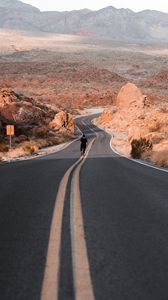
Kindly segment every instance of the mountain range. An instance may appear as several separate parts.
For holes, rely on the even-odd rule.
[[[0,28],[4,28],[28,31],[37,32],[42,32],[62,34],[74,34],[84,36],[89,36],[97,38],[102,38],[121,41],[142,42],[168,42],[168,13],[151,10],[145,10],[137,13],[129,9],[116,9],[115,7],[111,6],[95,11],[87,9],[60,12],[56,11],[42,12],[37,8],[17,0],[0,0]]]

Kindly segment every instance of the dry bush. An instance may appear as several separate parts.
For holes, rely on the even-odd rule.
[[[15,143],[20,144],[18,143],[22,143],[30,140],[29,139],[26,135],[19,135],[19,136],[15,138]]]
[[[52,146],[57,144],[57,142],[56,138],[52,137],[54,138],[39,139],[35,140],[34,142],[37,148],[40,149],[47,147]]]
[[[59,143],[58,138],[59,137],[54,136],[56,137],[51,137],[44,139],[37,139],[33,142],[33,146],[37,149],[35,150],[41,149],[47,147],[53,146],[58,144]]]
[[[71,137],[70,136],[68,133],[64,132],[62,133],[60,133],[62,134],[57,137],[58,141],[58,143],[63,143],[69,141],[70,138],[73,138]]]
[[[68,141],[73,138],[75,137],[71,135],[66,133],[62,133],[55,136],[51,136],[47,138],[43,139],[39,139],[35,141],[35,142],[39,149],[46,147],[54,146]]]
[[[142,154],[142,159],[155,163],[155,164],[160,166],[163,167],[168,167],[168,150],[163,150],[161,151],[146,151],[146,152]]]
[[[153,143],[145,138],[140,138],[139,140],[135,139],[132,140],[131,145],[132,149],[131,150],[131,156],[136,159],[140,159],[142,156],[142,154],[148,151],[152,150],[153,145],[151,144]]]
[[[41,139],[46,138],[49,134],[49,132],[47,128],[43,127],[39,128],[33,128],[31,131],[31,135],[32,135],[37,138]]]
[[[33,155],[38,148],[36,144],[31,141],[29,142],[25,142],[22,146],[22,148],[26,155],[27,154]]]
[[[7,155],[8,158],[15,158],[22,157],[26,154],[25,153],[21,147],[17,147],[17,148],[10,150]]]
[[[163,151],[153,152],[152,151],[151,160],[151,161],[157,164],[162,167],[168,167],[168,150],[161,150]]]
[[[58,138],[56,137],[51,137],[47,139],[46,138],[46,143],[47,145],[45,146],[50,146],[48,147],[56,145],[60,142],[58,142]]]
[[[153,152],[152,150],[147,150],[149,151],[145,151],[143,154],[142,152],[141,159],[148,161],[151,161],[151,159]]]
[[[1,143],[0,144],[0,152],[5,153],[9,151],[9,146],[7,144]]]
[[[39,149],[43,148],[47,146],[46,140],[42,139],[38,139],[34,142],[37,148],[38,149]]]

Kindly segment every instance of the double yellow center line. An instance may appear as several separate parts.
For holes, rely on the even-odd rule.
[[[60,260],[61,242],[63,214],[64,205],[66,192],[69,179],[72,172],[73,172],[71,184],[71,195],[70,199],[71,203],[70,221],[71,227],[72,260],[73,264],[73,276],[75,296],[75,300],[94,300],[94,296],[91,279],[84,231],[81,203],[79,180],[80,172],[81,168],[84,163],[95,140],[94,138],[90,143],[88,147],[86,157],[80,159],[67,170],[60,183],[56,199],[56,202],[53,215],[50,233],[47,256],[46,262],[43,282],[41,294],[41,300],[58,300],[59,288]]]

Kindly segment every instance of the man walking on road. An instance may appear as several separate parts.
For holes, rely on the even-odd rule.
[[[80,147],[81,155],[85,155],[86,146],[87,144],[87,140],[84,134],[83,135],[81,139],[80,138],[81,146]]]

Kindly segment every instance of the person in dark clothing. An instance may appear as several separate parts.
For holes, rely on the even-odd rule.
[[[80,147],[81,155],[84,155],[85,153],[86,148],[87,144],[87,140],[84,134],[83,134],[82,138],[80,140],[81,144]]]

